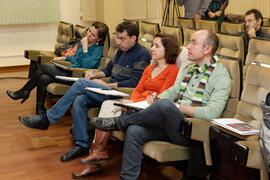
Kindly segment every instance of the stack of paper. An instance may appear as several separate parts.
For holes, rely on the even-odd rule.
[[[224,128],[234,132],[241,135],[251,135],[258,134],[259,132],[259,130],[244,122],[237,119],[231,118],[222,118],[218,119],[213,119],[213,123],[218,125]]]

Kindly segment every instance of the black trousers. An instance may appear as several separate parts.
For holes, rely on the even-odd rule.
[[[68,82],[55,79],[55,76],[59,75],[60,76],[71,76],[70,71],[65,70],[54,65],[49,63],[44,63],[46,64],[42,64],[38,70],[36,70],[29,80],[22,89],[25,91],[27,91],[30,93],[36,86],[37,88],[36,101],[36,105],[44,105],[46,98],[47,88],[48,84],[55,82],[63,83],[64,84],[71,84],[71,82]]]

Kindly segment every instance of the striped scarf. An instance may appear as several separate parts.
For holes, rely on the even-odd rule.
[[[215,68],[218,63],[217,58],[215,57],[213,57],[209,62],[200,67],[196,64],[193,65],[187,73],[181,83],[180,88],[180,92],[178,100],[182,100],[184,93],[189,82],[195,71],[196,71],[199,73],[204,73],[201,78],[201,80],[193,97],[192,100],[191,106],[202,106],[202,99],[205,87],[208,80]]]

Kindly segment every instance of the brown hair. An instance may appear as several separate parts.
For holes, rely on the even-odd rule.
[[[95,21],[91,26],[95,27],[95,29],[97,29],[99,39],[100,38],[102,39],[98,41],[98,45],[103,46],[104,44],[105,38],[106,40],[106,36],[108,33],[108,27],[105,23],[97,21]]]
[[[249,10],[245,13],[245,16],[249,15],[254,14],[255,19],[258,21],[260,18],[261,20],[261,24],[259,25],[263,26],[263,18],[262,13],[258,10],[254,8]]]
[[[171,64],[175,64],[177,58],[180,52],[179,42],[178,42],[177,38],[173,35],[166,34],[162,33],[158,33],[155,37],[156,38],[161,38],[162,45],[164,46],[165,52],[165,59],[166,63]]]

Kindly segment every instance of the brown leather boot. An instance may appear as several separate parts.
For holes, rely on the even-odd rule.
[[[78,179],[86,177],[93,174],[97,173],[101,171],[101,165],[99,164],[89,164],[88,166],[88,164],[85,166],[80,170],[78,171],[80,172],[76,172],[72,173],[72,177],[75,179]]]
[[[93,145],[92,143],[91,151],[90,155],[86,158],[85,159],[81,159],[80,162],[84,164],[96,164],[100,163],[105,162],[109,159],[108,151],[105,149],[107,145],[109,138],[111,134],[111,132],[107,132],[101,131],[96,129],[95,132],[95,137]]]

